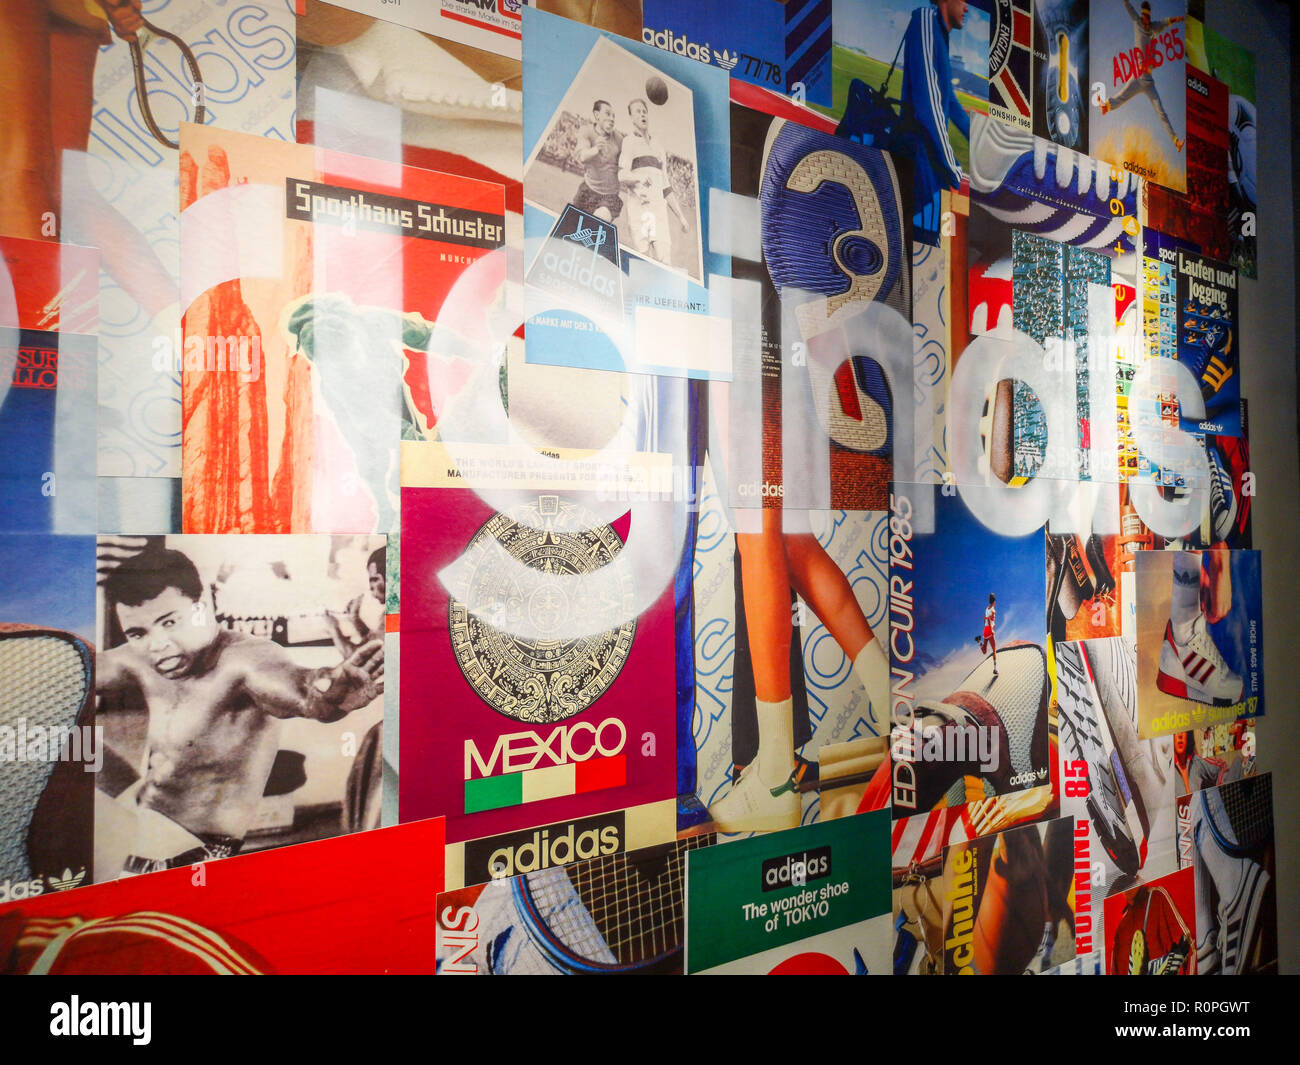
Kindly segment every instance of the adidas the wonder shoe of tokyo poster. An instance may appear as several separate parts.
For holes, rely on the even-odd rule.
[[[1068,961],[1076,955],[1074,899],[1072,891],[1075,880],[1073,818],[1061,817],[1050,821],[1020,827],[952,846],[945,851],[943,885],[944,969],[945,974],[1012,975],[1040,972]]]
[[[726,72],[692,59],[619,38],[530,8],[524,12],[524,189],[526,358],[531,362],[704,378],[729,376],[730,324],[726,279],[729,274],[725,193],[729,189],[728,82]]]
[[[1271,773],[1196,792],[1187,802],[1187,834],[1196,895],[1195,912],[1197,971],[1200,975],[1268,974],[1278,972],[1278,944],[1275,852]]]
[[[685,872],[689,854],[712,843],[712,836],[699,835],[627,853],[613,853],[563,866],[551,867],[443,893],[437,897],[437,941],[435,971],[438,975],[682,975],[685,938]]]
[[[0,568],[0,902],[17,900],[91,883],[94,775],[104,764],[103,730],[95,727],[93,713],[95,623],[94,619],[95,537],[23,533],[0,535],[6,565]]]
[[[622,468],[629,478],[642,474],[640,500],[629,503],[626,482],[599,479],[613,469],[562,452],[559,459],[525,458],[518,450],[406,442],[403,457],[402,693],[399,810],[402,821],[446,814],[448,841],[453,843],[673,798],[675,769],[674,570],[672,503],[644,490],[653,456],[632,456]]]
[[[1101,900],[1109,892],[1139,876],[1149,878],[1176,869],[1174,803],[1176,775],[1172,737],[1144,741],[1137,734],[1136,650],[1131,639],[1105,639],[1059,643],[1054,645],[1061,813],[1075,816],[1075,865],[1085,875],[1075,886],[1080,951],[1085,932],[1099,937],[1102,917]]]
[[[892,938],[889,875],[886,860],[890,824],[887,810],[878,811],[742,841],[727,846],[697,849],[687,855],[686,898],[686,973],[691,974],[762,974],[883,975],[889,971]]]
[[[440,818],[418,823],[239,856],[216,865],[193,862],[182,867],[70,891],[53,891],[0,906],[0,974],[92,975],[431,974],[434,968],[436,899],[443,888],[443,836]]]
[[[1199,551],[1146,551],[1136,555],[1136,574],[1139,734],[1147,738],[1264,715],[1262,589],[1259,551],[1211,550]]]
[[[892,803],[895,818],[1049,784],[1051,768],[1048,715],[1050,685],[1041,584],[1044,554],[1041,528],[1018,538],[1001,535],[983,524],[961,499],[925,486],[894,484],[889,523]],[[919,491],[934,495],[934,531],[921,533],[915,523]]]
[[[1182,193],[1186,188],[1186,0],[1100,0],[1091,4],[1089,15],[1089,86],[1101,82],[1102,92],[1090,94],[1088,153],[1113,166]]]
[[[95,880],[103,881],[360,831],[378,824],[383,756],[385,538],[379,535],[99,537],[97,555],[100,586],[95,721],[105,744],[103,763],[95,775]]]
[[[1105,899],[1106,933],[1105,941],[1106,972],[1111,975],[1195,975],[1197,971],[1197,938],[1194,880],[1191,869],[1181,869],[1158,878],[1145,877],[1137,886],[1110,896]]]

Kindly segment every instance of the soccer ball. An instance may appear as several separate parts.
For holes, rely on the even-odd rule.
[[[645,93],[650,102],[656,105],[663,105],[668,97],[668,89],[664,80],[658,76],[652,76],[645,82]]]

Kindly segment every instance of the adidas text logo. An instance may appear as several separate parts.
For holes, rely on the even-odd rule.
[[[714,53],[709,45],[692,42],[686,37],[666,28],[657,32],[645,27],[643,31],[643,43],[708,64],[712,64]]]

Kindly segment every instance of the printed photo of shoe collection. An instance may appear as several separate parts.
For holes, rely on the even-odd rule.
[[[1251,541],[1252,476],[1240,376],[1242,280],[1256,278],[1255,56],[1178,0],[439,0],[398,6],[374,0],[18,0],[0,9],[0,44],[21,62],[29,96],[0,119],[13,151],[0,162],[0,442],[6,443],[0,550],[0,973],[872,974],[1197,974],[1278,971],[1271,775],[1256,771],[1264,700],[1262,560]]]

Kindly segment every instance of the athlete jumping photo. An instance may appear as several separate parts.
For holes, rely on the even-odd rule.
[[[1133,78],[1116,94],[1100,104],[1101,113],[1105,115],[1139,96],[1146,96],[1150,101],[1157,115],[1172,141],[1177,152],[1182,152],[1185,141],[1177,135],[1162,103],[1150,70],[1145,68],[1142,73]],[[1150,54],[1153,38],[1157,38],[1175,24],[1184,21],[1185,15],[1176,15],[1157,22],[1151,22],[1151,4],[1145,0],[1141,5],[1140,14],[1134,10],[1129,0],[1121,0],[1125,10],[1134,23],[1134,48],[1141,50],[1143,55]]]
[[[987,606],[984,613],[984,623],[982,634],[975,637],[975,642],[980,648],[982,654],[992,653],[993,667],[993,677],[998,676],[997,663],[996,637],[995,633],[996,623],[996,616],[995,595],[990,592]]]

